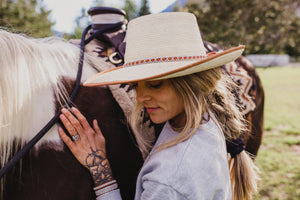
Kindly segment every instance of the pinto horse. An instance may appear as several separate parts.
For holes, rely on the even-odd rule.
[[[74,86],[79,58],[79,47],[57,38],[35,39],[1,30],[0,35],[0,44],[2,48],[0,55],[0,105],[1,109],[0,118],[0,164],[1,168],[34,136],[65,103]],[[54,125],[48,132],[1,181],[1,199],[6,200],[11,199],[78,200],[95,199],[92,180],[88,170],[81,166],[61,140],[57,132],[58,125]],[[90,124],[93,119],[97,119],[107,142],[107,155],[112,167],[113,175],[117,179],[123,199],[134,199],[136,177],[143,163],[143,159],[127,121],[134,102],[134,95],[127,85],[115,85],[106,87],[85,87],[81,86],[78,94],[73,103],[86,117]],[[241,87],[239,95],[243,106],[245,115],[250,120],[251,134],[246,140],[246,150],[256,156],[262,138],[263,106],[263,88],[253,66],[242,56],[236,61],[223,67]],[[83,71],[82,81],[100,71],[113,68],[121,63],[116,64],[110,57],[111,52],[115,51],[122,59],[125,31],[115,30],[93,40],[87,45]],[[157,126],[155,130],[147,122],[141,125],[144,131],[159,132],[161,126]],[[212,44],[205,42],[207,51],[217,51],[221,49]]]
[[[35,39],[1,30],[0,35],[0,45],[2,49],[0,53],[0,105],[1,109],[0,118],[0,162],[1,168],[37,133],[66,102],[75,82],[80,50],[77,46],[57,38]],[[46,200],[51,199],[60,200],[80,200],[95,199],[93,188],[93,182],[87,169],[80,165],[75,158],[61,140],[57,132],[57,123],[48,132],[21,160],[12,170],[1,179],[1,199],[5,200],[20,199],[30,200],[41,199]],[[97,118],[107,142],[107,156],[110,162],[114,176],[117,179],[123,199],[133,199],[137,174],[143,162],[143,158],[138,150],[131,130],[127,123],[126,116],[113,96],[111,90],[106,87],[97,87],[89,88],[81,86],[76,98],[73,103],[86,117],[89,122]],[[82,79],[83,81],[99,71],[99,66],[108,66],[107,62],[88,55],[84,58]]]

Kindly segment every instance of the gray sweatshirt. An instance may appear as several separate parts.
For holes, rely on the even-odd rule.
[[[172,130],[168,122],[166,123],[153,149],[146,160],[138,176],[136,190],[135,200],[228,200],[232,199],[231,189],[225,140],[223,134],[218,125],[211,119],[209,121],[200,125],[196,133],[188,140],[166,149],[155,153],[155,150],[158,145],[172,140],[178,133]],[[121,199],[118,189],[114,191],[104,194],[96,199],[105,199],[116,200]]]

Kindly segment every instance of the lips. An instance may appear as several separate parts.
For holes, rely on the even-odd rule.
[[[159,109],[159,107],[146,107],[147,112],[150,113],[155,111]]]

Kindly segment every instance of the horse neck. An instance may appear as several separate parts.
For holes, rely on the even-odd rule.
[[[0,104],[1,108],[0,125],[0,134],[1,164],[5,163],[12,152],[13,144],[22,145],[34,137],[34,136],[54,115],[56,111],[56,99],[62,99],[66,99],[68,95],[61,81],[62,77],[66,77],[72,79],[76,77],[78,63],[79,49],[73,45],[67,44],[64,42],[51,42],[50,46],[43,41],[35,45],[36,41],[29,41],[23,37],[21,41],[14,38],[8,38],[19,46],[12,46],[15,44],[7,44],[6,46],[11,48],[11,52],[5,52],[6,54],[1,56],[0,62],[5,60],[5,62],[0,64],[2,74],[0,78],[1,84],[1,95]],[[50,141],[62,144],[57,132],[57,127],[53,126],[49,131],[36,146],[37,149],[42,143]],[[90,64],[84,63],[83,81],[97,72]],[[12,51],[17,55],[9,55]],[[59,103],[64,104],[64,100]],[[27,53],[25,51],[32,51]]]

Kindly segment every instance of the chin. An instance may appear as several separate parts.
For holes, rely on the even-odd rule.
[[[154,119],[150,117],[151,121],[156,124],[161,124],[166,122],[168,120],[164,120]]]

